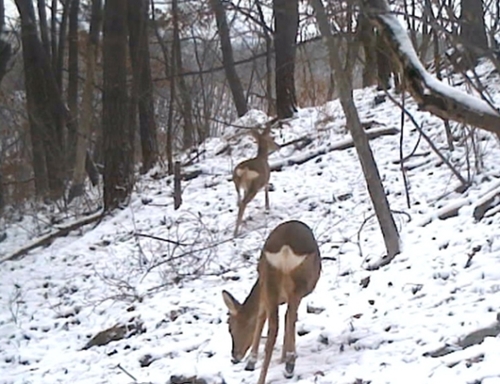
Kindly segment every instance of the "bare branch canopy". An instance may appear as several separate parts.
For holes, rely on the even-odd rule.
[[[420,109],[431,113],[441,118],[471,125],[500,135],[500,112],[487,102],[450,86],[440,81],[428,73],[420,61],[407,34],[395,15],[391,13],[387,0],[363,0],[364,10],[366,14],[379,30],[390,50],[391,55],[395,63],[400,67],[400,71],[404,76],[409,92],[417,102]]]

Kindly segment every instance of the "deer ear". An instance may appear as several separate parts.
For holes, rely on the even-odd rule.
[[[271,124],[269,123],[268,122],[265,126],[263,133],[263,135],[266,135],[270,134],[271,130]]]
[[[224,290],[222,292],[223,299],[231,315],[236,315],[240,309],[241,305],[230,293]]]
[[[255,140],[259,140],[260,134],[258,130],[256,129],[252,129],[250,130],[250,134]]]

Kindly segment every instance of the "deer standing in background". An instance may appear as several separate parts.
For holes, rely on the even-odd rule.
[[[265,209],[269,212],[269,205],[268,186],[270,175],[270,168],[268,162],[268,156],[270,152],[279,149],[279,145],[275,143],[270,134],[271,124],[268,124],[261,134],[256,130],[251,130],[250,133],[256,140],[258,145],[258,149],[256,157],[243,161],[236,166],[233,172],[233,180],[237,194],[238,214],[234,233],[236,237],[247,205],[263,187],[265,191]],[[243,190],[243,200],[241,197],[241,190]]]
[[[285,377],[289,378],[293,376],[296,358],[295,341],[295,325],[297,318],[297,312],[302,298],[313,292],[321,272],[321,259],[318,245],[311,229],[301,221],[288,221],[280,224],[271,232],[263,247],[258,264],[258,278],[246,300],[241,305],[227,290],[222,292],[224,301],[229,310],[229,329],[232,339],[232,362],[237,363],[243,359],[251,346],[251,352],[245,370],[254,370],[258,355],[258,349],[263,327],[267,318],[268,324],[268,334],[265,346],[265,356],[259,377],[258,384],[264,384],[269,366],[278,331],[279,315],[278,309],[281,304],[288,303],[285,321],[285,330],[281,361],[285,363]]]

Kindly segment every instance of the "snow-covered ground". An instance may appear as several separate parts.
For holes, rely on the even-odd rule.
[[[461,140],[453,152],[447,151],[443,122],[420,111],[408,97],[406,107],[446,157],[467,179],[469,159],[472,184],[463,195],[455,191],[459,181],[431,150],[408,119],[404,119],[403,156],[415,153],[406,163],[411,209],[406,206],[406,194],[399,162],[400,135],[384,136],[370,141],[401,236],[403,251],[390,265],[370,273],[365,266],[384,255],[384,245],[354,148],[329,152],[300,165],[285,166],[271,175],[271,212],[265,215],[262,191],[248,206],[240,238],[231,239],[236,217],[236,196],[229,174],[236,163],[256,153],[252,139],[233,127],[222,137],[211,139],[203,146],[201,160],[183,171],[202,170],[202,175],[183,183],[183,204],[178,211],[173,210],[172,181],[160,167],[138,181],[130,205],[97,225],[90,225],[54,241],[50,246],[36,249],[19,260],[0,262],[0,383],[167,383],[172,375],[198,376],[210,383],[256,383],[261,359],[255,372],[244,371],[244,364],[233,365],[230,360],[231,342],[226,323],[227,311],[220,292],[225,288],[242,301],[256,278],[256,262],[265,238],[276,225],[287,219],[301,219],[313,228],[324,257],[322,275],[314,292],[303,300],[299,313],[295,378],[285,380],[280,362],[281,340],[279,335],[268,376],[268,382],[281,383],[500,383],[500,337],[486,337],[485,342],[435,358],[426,354],[449,344],[453,348],[470,332],[495,324],[500,305],[500,215],[491,215],[476,223],[472,215],[476,200],[500,185],[499,144],[494,136],[479,130],[476,143],[484,166],[478,174],[474,167],[474,151]],[[301,109],[295,118],[273,133],[280,144],[309,134],[314,141],[299,151],[292,144],[271,155],[270,164],[285,163],[349,138],[340,104],[334,101],[317,108]],[[355,99],[362,121],[373,128],[400,128],[400,111],[388,101],[374,105],[375,89],[356,90]],[[0,244],[0,260],[32,240],[43,223],[27,216],[7,227],[7,239]],[[106,345],[83,349],[91,337],[116,323],[142,324],[143,332]],[[498,106],[500,95],[494,85],[500,79],[487,64],[478,68]],[[436,217],[440,208],[467,201],[457,216],[442,220]],[[248,126],[266,119],[266,115],[254,110],[236,123]],[[215,155],[228,144],[231,150]],[[150,236],[171,240],[161,241]]]

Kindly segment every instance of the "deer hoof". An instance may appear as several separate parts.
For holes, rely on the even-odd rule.
[[[245,370],[248,371],[254,371],[255,369],[255,361],[248,361],[245,367]]]
[[[287,362],[285,366],[284,377],[288,379],[292,378],[294,375],[294,369],[295,363],[291,363]]]

